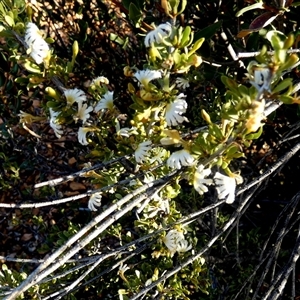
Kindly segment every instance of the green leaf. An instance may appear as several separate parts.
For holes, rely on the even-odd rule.
[[[129,17],[134,23],[136,27],[139,27],[140,19],[141,21],[142,14],[141,10],[133,3],[130,3],[129,8]]]
[[[29,80],[27,79],[29,78],[23,77],[19,77],[15,79],[15,82],[18,83],[23,84],[27,84]]]
[[[177,14],[178,15],[182,13],[185,9],[187,4],[187,0],[181,0],[181,7]]]
[[[189,26],[187,26],[184,30],[182,34],[182,39],[181,37],[180,45],[181,47],[185,47],[188,43],[190,38],[189,39],[191,32],[191,27]]]
[[[11,27],[12,27],[16,24],[15,23],[12,17],[8,15],[5,15],[4,20],[5,18],[6,23]]]
[[[192,48],[193,49],[189,50],[188,55],[189,57],[200,48],[203,43],[205,39],[206,38],[199,38],[201,39],[197,40],[196,41],[192,47]]]
[[[246,7],[242,9],[236,13],[236,17],[238,17],[245,13],[246,12],[250,10],[257,9],[263,9],[264,7],[264,3],[262,2],[258,2],[260,3],[256,3],[252,5]]]
[[[113,33],[110,33],[109,37],[111,41],[113,41],[121,45],[122,45],[124,44],[124,40],[122,39],[117,35]]]
[[[290,87],[292,83],[292,79],[291,78],[287,78],[285,79],[276,86],[272,91],[272,93],[276,93],[281,91],[289,87],[289,85]]]
[[[39,66],[32,62],[28,60],[24,63],[24,68],[29,71],[33,73],[41,73],[41,71],[39,67]]]
[[[294,103],[293,98],[294,97],[290,96],[280,95],[279,98],[279,100],[285,104],[292,104]]]
[[[249,97],[249,95],[250,93],[248,88],[243,85],[239,85],[238,88],[239,93],[244,96]]]
[[[220,28],[222,24],[222,21],[219,21],[213,24],[208,26],[201,30],[196,32],[194,38],[194,40],[198,40],[203,37],[203,38],[207,39],[206,40],[211,38]]]
[[[252,133],[247,135],[245,138],[248,140],[258,139],[261,135],[263,131],[263,127],[261,126],[259,130],[257,131],[259,132]]]
[[[49,37],[44,40],[49,44],[53,44],[55,41],[53,38]]]
[[[223,134],[219,127],[217,127],[219,126],[215,124],[211,124],[209,127],[209,130],[213,136],[214,136],[219,140],[223,140],[224,138]]]
[[[133,0],[123,0],[122,3],[125,8],[129,11],[130,5],[132,3],[137,7],[141,9],[142,7],[143,1],[135,0],[131,1]]]

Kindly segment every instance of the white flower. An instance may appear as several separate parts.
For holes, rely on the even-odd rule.
[[[86,138],[86,134],[91,131],[93,131],[93,129],[88,127],[80,127],[78,131],[78,139],[79,143],[81,143],[83,145],[88,145],[87,139]]]
[[[47,57],[50,50],[48,45],[44,39],[43,39],[42,35],[37,26],[33,23],[29,22],[26,26],[25,35],[24,40],[30,50],[30,56],[34,59],[37,64],[41,64],[46,57]]]
[[[124,274],[126,271],[130,269],[127,264],[122,265],[124,264],[122,263],[119,267],[119,272],[122,272]]]
[[[60,138],[63,133],[62,127],[58,122],[57,118],[59,114],[59,112],[54,112],[52,108],[49,109],[50,115],[50,125],[52,129],[53,129],[55,134],[57,138]]]
[[[83,104],[82,103],[87,100],[86,96],[82,90],[76,88],[74,89],[69,89],[64,91],[64,94],[66,98],[67,102],[68,105],[70,106],[76,102],[79,104],[79,103]]]
[[[146,47],[150,47],[152,44],[156,42],[158,44],[162,43],[165,38],[169,37],[172,31],[172,27],[170,23],[166,23],[160,25],[156,28],[148,33],[145,38],[144,42]]]
[[[31,44],[30,49],[30,56],[34,59],[37,64],[41,64],[48,55],[48,54],[50,50],[48,44],[42,39],[37,39]]]
[[[262,66],[263,67],[258,67],[254,69],[254,75],[253,73],[254,79],[254,81],[250,81],[251,84],[256,88],[258,92],[261,92],[266,91],[271,92],[270,90],[270,86],[272,78],[272,74],[269,68]]]
[[[102,197],[101,193],[97,192],[99,193],[95,193],[91,195],[88,203],[88,208],[92,211],[97,211],[97,207],[100,207],[101,205],[101,201]]]
[[[122,128],[120,127],[120,123],[118,119],[114,120],[116,121],[115,126],[117,136],[129,137],[130,135],[135,134],[137,135],[138,134],[137,129],[136,127],[130,127],[132,128],[126,127]]]
[[[128,270],[130,269],[127,265],[127,264],[122,265],[124,264],[122,263],[119,268],[118,275],[126,282],[128,282],[126,278],[124,273]]]
[[[187,106],[187,102],[181,98],[187,97],[182,93],[178,95],[178,96],[173,102],[169,103],[166,107],[166,111],[165,116],[167,123],[168,126],[174,126],[178,125],[184,121],[188,121],[187,118],[182,116],[182,114],[186,112]]]
[[[176,251],[179,253],[181,253],[189,251],[192,247],[192,245],[189,245],[188,241],[186,240],[180,240],[177,245],[177,247]]]
[[[178,77],[175,82],[176,82],[176,85],[180,88],[184,89],[184,90],[190,86],[189,83],[190,82],[186,79],[179,77]]]
[[[130,136],[129,133],[131,129],[127,127],[125,127],[123,128],[116,132],[118,133],[115,133],[119,136],[128,137]]]
[[[155,79],[161,78],[161,72],[156,70],[152,70],[146,69],[147,70],[143,70],[137,71],[134,75],[134,77],[139,81],[142,86],[146,86],[150,83],[149,82]]]
[[[104,76],[100,76],[92,80],[92,81],[91,85],[96,85],[101,86],[101,83],[108,84],[109,84],[109,80],[105,77]]]
[[[236,181],[235,178],[233,178],[220,174],[222,173],[216,172],[214,179],[216,186],[217,191],[219,200],[220,199],[222,199],[226,198],[226,203],[230,204],[234,202],[235,198]]]
[[[170,212],[169,201],[168,199],[163,200],[159,195],[156,194],[151,197],[153,197],[153,201],[151,201],[151,203],[147,205],[143,211],[144,218],[146,218],[146,219],[155,217],[159,212],[163,212],[167,214],[171,213]]]
[[[193,184],[196,191],[201,195],[202,195],[208,191],[208,189],[206,185],[210,185],[213,184],[213,180],[211,179],[205,179],[205,177],[209,176],[211,172],[211,169],[207,168],[208,169],[204,169],[204,167],[201,163],[195,172],[194,177]]]
[[[194,160],[193,156],[186,150],[183,149],[172,153],[170,157],[169,157],[167,161],[167,165],[172,168],[182,169],[180,168],[183,166],[189,166],[193,165],[195,161]]]
[[[191,249],[193,247],[190,245],[188,245],[188,243],[185,239],[183,233],[173,229],[174,230],[170,230],[167,235],[163,238],[163,241],[166,246],[173,255],[176,251],[179,252],[185,252]]]
[[[140,143],[137,148],[134,154],[136,162],[139,163],[140,163],[145,160],[145,159],[147,155],[149,150],[151,150],[152,147],[151,146],[152,142],[150,141],[147,141]]]
[[[97,104],[94,109],[95,114],[96,113],[100,110],[105,109],[112,109],[113,107],[113,90],[112,92],[108,91],[109,92],[106,92]]]
[[[30,47],[33,42],[38,39],[41,39],[42,37],[41,31],[39,29],[34,23],[30,22],[28,23],[27,23],[26,27],[24,40],[28,47]]]
[[[78,105],[78,110],[77,114],[76,119],[78,118],[78,119],[82,120],[83,123],[87,122],[86,121],[90,116],[89,112],[93,111],[93,107],[87,107],[87,104],[82,104],[82,102],[79,102]]]
[[[166,246],[171,252],[175,252],[177,251],[178,243],[183,240],[185,240],[184,235],[183,233],[178,231],[174,229],[172,230],[170,230],[167,235],[163,238],[163,241]]]

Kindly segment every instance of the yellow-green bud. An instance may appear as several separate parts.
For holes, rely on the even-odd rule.
[[[56,90],[55,90],[51,87],[47,87],[45,90],[48,95],[57,100],[60,100],[60,96],[58,94]]]
[[[287,49],[288,49],[293,46],[295,39],[295,38],[293,34],[289,34],[287,38],[284,43],[284,48]]]
[[[204,120],[209,124],[211,124],[211,120],[209,115],[203,108],[201,111],[201,115]]]
[[[75,59],[78,54],[79,50],[79,46],[77,41],[74,41],[72,48],[73,54],[73,59]]]

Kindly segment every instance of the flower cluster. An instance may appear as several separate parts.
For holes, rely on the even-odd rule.
[[[150,47],[151,46],[155,43],[159,44],[163,42],[164,40],[165,39],[170,36],[172,31],[172,27],[170,23],[166,23],[160,25],[156,28],[148,33],[145,38],[144,42],[146,47]]]
[[[58,120],[59,112],[54,111],[51,107],[49,111],[50,113],[50,126],[53,130],[57,138],[61,138],[62,133],[63,135],[62,125],[60,125]]]
[[[183,98],[187,97],[182,93],[180,93],[173,102],[169,103],[166,107],[166,112],[165,116],[166,120],[168,126],[175,126],[180,124],[185,121],[188,121],[187,118],[182,116],[186,111],[187,109],[187,103]]]
[[[149,150],[150,151],[151,150],[151,146],[152,142],[150,141],[147,141],[140,143],[137,148],[134,154],[136,162],[139,163],[143,162],[146,158]]]
[[[182,166],[191,166],[193,165],[195,161],[192,155],[187,150],[183,149],[172,153],[170,157],[169,157],[167,161],[167,165],[171,168],[181,169]]]
[[[29,49],[29,53],[30,55],[34,60],[37,64],[41,64],[48,56],[50,51],[49,47],[47,43],[43,38],[41,33],[38,28],[34,23],[29,22],[26,26],[25,35],[24,40]]]
[[[193,184],[196,191],[201,195],[209,191],[208,190],[207,186],[214,184],[216,188],[219,199],[226,199],[226,204],[232,204],[235,199],[235,195],[236,183],[242,183],[242,179],[239,175],[235,178],[224,175],[218,172],[215,173],[213,179],[205,178],[211,174],[211,169],[207,168],[205,170],[203,165],[199,165],[194,174],[193,180]]]
[[[148,86],[150,81],[161,78],[162,75],[160,71],[155,70],[151,70],[148,69],[144,70],[140,70],[135,73],[134,76],[139,82],[141,87],[146,87]]]
[[[270,87],[272,79],[272,74],[270,70],[266,65],[263,65],[258,67],[259,66],[254,67],[254,69],[252,77],[253,80],[250,80],[250,83],[257,89],[258,93],[261,93],[265,91],[270,92],[271,92]],[[251,62],[254,63],[256,62]]]
[[[170,252],[172,257],[176,252],[181,253],[189,251],[192,247],[192,245],[189,245],[188,241],[184,238],[184,234],[181,232],[175,229],[171,230],[170,230],[167,235],[163,238],[163,241],[166,246]]]
[[[102,206],[101,205],[102,194],[100,193],[93,193],[90,197],[88,204],[88,208],[92,211],[97,211],[98,207]]]

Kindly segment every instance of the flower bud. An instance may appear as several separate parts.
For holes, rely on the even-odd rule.
[[[203,108],[201,111],[201,115],[204,120],[209,124],[211,124],[211,120],[209,115]]]
[[[76,41],[75,40],[72,47],[73,55],[73,59],[75,59],[78,54],[79,50],[78,42]]]

